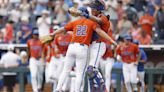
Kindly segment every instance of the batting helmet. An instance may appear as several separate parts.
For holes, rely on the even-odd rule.
[[[132,37],[129,35],[125,35],[123,38],[126,40],[132,40]]]
[[[139,45],[140,42],[137,40],[133,40],[133,43]]]
[[[38,35],[39,33],[37,28],[34,28],[32,34],[34,35]]]
[[[86,7],[80,7],[78,10],[82,11],[80,12],[85,12],[86,14],[90,14],[89,13]]]
[[[105,10],[105,4],[103,0],[95,0],[91,2],[90,7],[99,11]]]

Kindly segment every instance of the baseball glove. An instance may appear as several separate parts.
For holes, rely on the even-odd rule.
[[[73,16],[75,17],[80,16],[82,12],[79,10],[73,7],[72,7],[68,9],[68,13],[69,13]]]
[[[44,36],[40,38],[40,40],[42,43],[43,44],[49,43],[53,41],[54,39],[54,37],[49,35],[45,36]]]

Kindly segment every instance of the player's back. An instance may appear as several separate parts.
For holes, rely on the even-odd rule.
[[[85,18],[81,18],[77,20],[69,23],[65,26],[65,29],[68,31],[73,30],[73,36],[71,42],[77,42],[78,43],[85,44],[89,45],[91,41],[91,39],[93,32],[97,27],[97,23],[94,22],[88,19]]]

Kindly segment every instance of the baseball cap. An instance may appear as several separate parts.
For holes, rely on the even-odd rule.
[[[48,10],[44,9],[42,12],[42,14],[49,14],[50,12]]]
[[[21,19],[21,21],[29,21],[29,20],[27,16],[22,16]]]

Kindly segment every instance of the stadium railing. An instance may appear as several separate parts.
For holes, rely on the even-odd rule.
[[[20,67],[18,68],[10,68],[4,69],[6,68],[0,68],[0,72],[17,72],[19,77],[20,89],[19,87],[20,92],[25,92],[24,81],[23,76],[25,75],[23,74],[29,72],[29,69]],[[152,75],[157,74],[164,74],[164,69],[146,68],[148,69],[145,70],[147,75],[148,75],[148,88],[149,92],[154,92],[153,90],[154,86],[153,88],[154,84],[153,82],[154,76]],[[158,51],[163,52],[164,50],[164,45],[141,45],[139,46],[143,48],[147,51]],[[122,71],[121,69],[113,69],[113,71],[111,71],[117,73],[117,88],[116,88],[117,90],[115,91],[120,92],[121,92],[121,80],[120,78]],[[25,44],[14,44],[13,43],[14,47],[23,49],[27,49],[27,45]],[[0,44],[0,50],[7,50],[7,46],[10,44]],[[86,83],[84,87],[84,89],[85,87],[84,92],[88,92],[87,88],[88,90],[87,78],[85,78]]]
[[[17,67],[19,68],[0,68],[0,72],[16,72],[18,75],[20,87],[19,88],[19,92],[25,92],[24,78],[24,74],[30,71],[29,70],[28,68],[21,67]],[[154,89],[154,84],[153,82],[154,76],[152,75],[157,74],[164,74],[164,69],[156,69],[152,68],[149,68],[145,69],[146,74],[148,74],[148,88],[149,92],[154,92],[153,87]],[[122,69],[113,69],[112,72],[117,73],[117,77],[116,80],[117,78],[116,86],[117,84],[116,88],[116,92],[121,92],[121,79]],[[84,92],[88,92],[88,89],[87,78],[85,78]],[[73,75],[72,77],[74,77]]]

